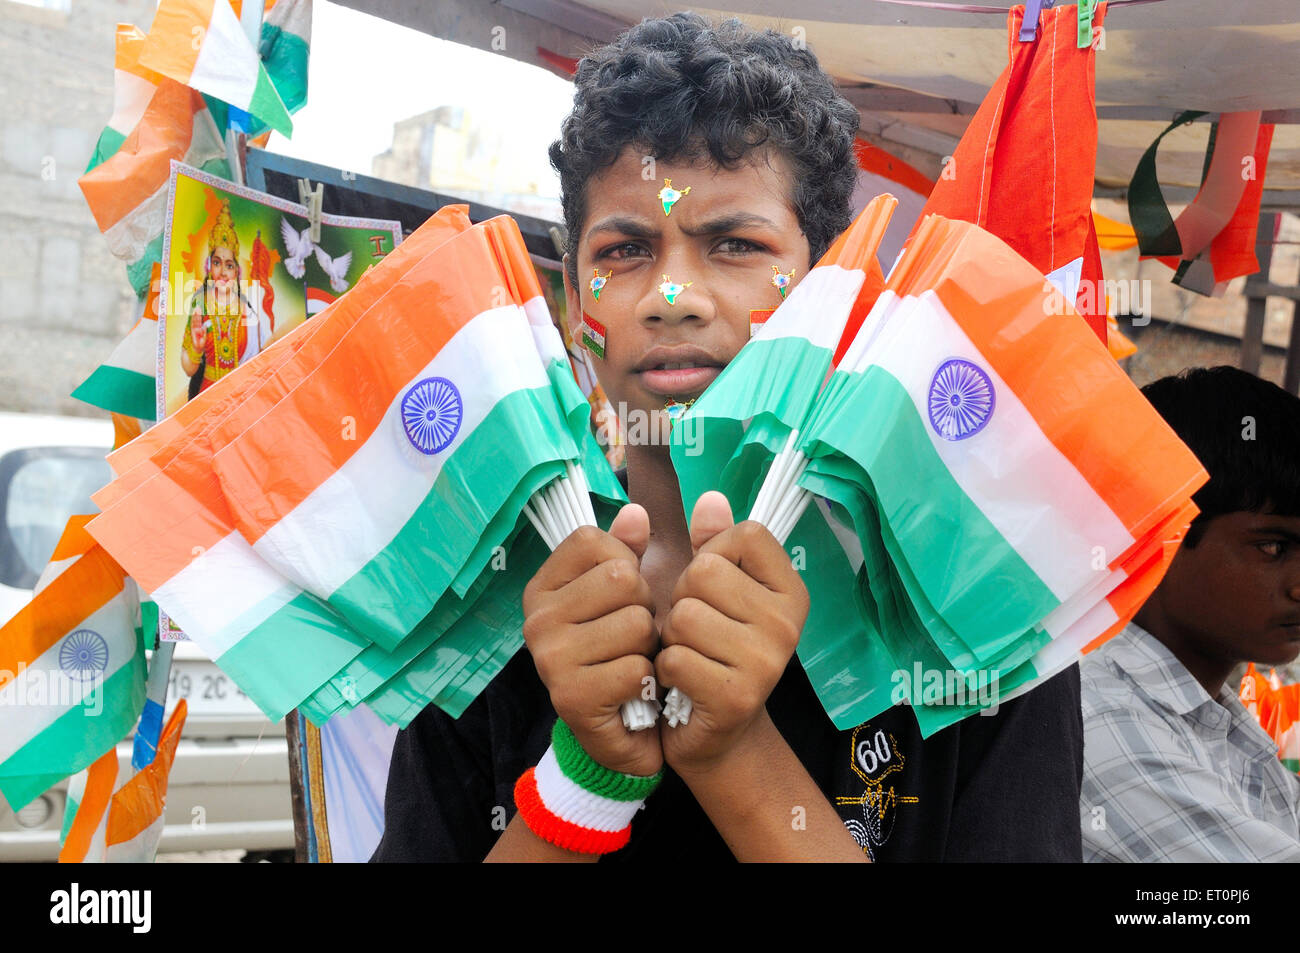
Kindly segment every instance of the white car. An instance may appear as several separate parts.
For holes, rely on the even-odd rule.
[[[171,669],[167,714],[179,698],[187,698],[189,713],[170,776],[166,807],[166,824],[158,852],[244,849],[247,859],[289,859],[294,844],[287,745],[283,721],[274,725],[192,642],[178,642]],[[113,477],[105,457],[112,445],[113,427],[107,420],[0,413],[0,626],[31,600],[33,587],[71,515],[98,512],[88,497]],[[57,859],[67,788],[66,780],[15,813],[0,796],[0,861],[45,861]],[[119,784],[129,776],[133,743],[130,737],[119,744]]]

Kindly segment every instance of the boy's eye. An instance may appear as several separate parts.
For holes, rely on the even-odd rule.
[[[636,256],[645,250],[637,242],[625,242],[620,244],[610,246],[600,251],[596,256],[597,260],[613,259],[618,260]]]
[[[1267,556],[1275,558],[1285,554],[1287,547],[1287,543],[1280,540],[1266,540],[1256,544],[1259,549]]]
[[[753,242],[744,239],[736,238],[727,238],[720,242],[716,250],[726,253],[743,253],[753,251],[761,250],[761,246]]]

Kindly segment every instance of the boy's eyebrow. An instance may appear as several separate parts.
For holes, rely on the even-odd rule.
[[[682,230],[686,234],[694,237],[728,232],[750,227],[778,229],[777,224],[764,216],[746,212],[730,212]],[[593,226],[586,235],[589,240],[599,233],[613,232],[637,238],[655,238],[659,236],[659,230],[649,226],[642,220],[628,217],[614,216],[605,219]]]
[[[1248,532],[1253,536],[1277,536],[1296,544],[1300,544],[1300,533],[1286,527],[1273,525],[1251,527]]]
[[[597,223],[586,234],[588,241],[601,232],[612,232],[626,235],[637,238],[653,238],[659,235],[658,230],[650,227],[643,221],[635,218],[619,216],[612,216]]]
[[[742,212],[730,212],[706,221],[696,226],[689,228],[683,227],[681,231],[693,237],[703,235],[718,234],[737,230],[749,227],[762,227],[774,230],[778,228],[776,223],[765,217],[754,213]]]

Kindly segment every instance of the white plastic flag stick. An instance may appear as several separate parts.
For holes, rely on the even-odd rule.
[[[787,521],[781,525],[774,531],[774,535],[779,543],[784,546],[790,534],[798,523],[804,512],[812,501],[813,495],[807,491],[800,488],[798,502]]]
[[[568,473],[533,494],[532,500],[536,505],[536,512],[526,503],[524,511],[550,549],[554,550],[568,535],[582,525],[597,525],[587,492],[585,476],[579,466],[576,470],[577,480],[571,482]],[[624,703],[619,709],[626,729],[634,732],[652,727],[657,722],[659,711],[657,702],[638,697]],[[583,487],[582,500],[576,495],[575,482]]]
[[[778,499],[778,503],[770,520],[767,525],[774,536],[778,535],[778,531],[786,525],[792,513],[799,505],[807,494],[807,491],[797,485],[797,480],[803,473],[807,465],[807,459],[800,452],[790,474],[791,484]]]
[[[751,509],[750,519],[763,523],[764,515],[768,512],[772,494],[776,488],[777,479],[784,465],[787,455],[797,436],[797,431],[792,430],[784,447],[778,453],[772,463]]]
[[[582,519],[579,513],[579,508],[573,497],[567,477],[562,476],[551,484],[553,505],[558,505],[562,509],[561,516],[565,523],[565,527],[570,533],[576,530],[582,523]]]
[[[556,541],[557,545],[565,539],[567,535],[563,530],[559,518],[550,504],[548,495],[544,491],[534,494],[540,513],[546,521],[552,536]]]
[[[543,540],[552,551],[556,548],[556,543],[544,524],[541,518],[532,507],[530,502],[525,502],[524,507],[524,513]]]

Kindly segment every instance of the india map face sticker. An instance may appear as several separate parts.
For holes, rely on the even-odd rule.
[[[968,439],[983,429],[993,414],[995,403],[995,392],[991,379],[984,370],[972,362],[957,357],[944,362],[935,373],[930,384],[928,399],[929,420],[936,433],[945,440],[954,441]]]

